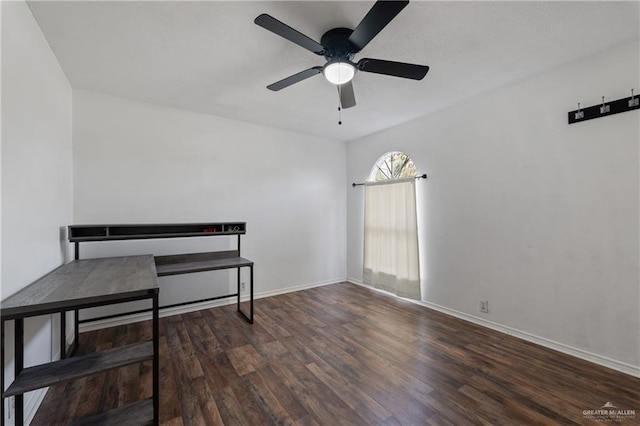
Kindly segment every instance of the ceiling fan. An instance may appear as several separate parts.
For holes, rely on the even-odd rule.
[[[266,87],[273,91],[278,91],[315,75],[322,73],[327,80],[338,87],[341,108],[349,108],[356,105],[353,86],[351,81],[357,71],[369,72],[417,80],[421,80],[427,73],[430,67],[420,65],[376,59],[364,58],[355,63],[351,61],[356,53],[360,52],[410,1],[377,1],[355,29],[341,28],[333,28],[324,33],[319,43],[267,14],[262,14],[253,21],[258,25],[318,55],[326,57],[327,62],[322,66],[316,66],[287,77]]]

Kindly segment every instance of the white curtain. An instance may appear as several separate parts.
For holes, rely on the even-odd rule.
[[[365,184],[364,257],[364,282],[378,288],[395,293],[399,296],[421,300],[420,289],[419,262],[416,205],[415,178],[400,180],[391,183]]]

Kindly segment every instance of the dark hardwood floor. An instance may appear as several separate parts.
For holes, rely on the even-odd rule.
[[[289,424],[312,425],[463,425],[602,424],[584,416],[583,410],[595,410],[610,402],[620,409],[636,411],[636,419],[620,418],[621,424],[640,424],[640,380],[440,313],[351,284],[343,283],[257,300],[254,325],[249,325],[229,306],[161,319],[160,357],[161,425],[206,425],[210,424],[253,425]],[[62,424],[151,395],[151,364],[147,362],[51,387],[32,425]],[[88,352],[150,338],[151,324],[147,322],[83,333],[80,339],[80,352]]]

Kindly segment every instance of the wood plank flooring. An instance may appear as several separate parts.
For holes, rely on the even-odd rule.
[[[623,418],[621,424],[640,424],[640,379],[629,376],[391,297],[352,284],[344,283],[255,300],[255,323],[251,326],[235,313],[233,305],[161,319],[160,361],[161,424],[168,425],[465,425],[602,424],[584,417],[583,410],[597,410],[609,401],[620,409],[636,411],[636,419]],[[32,424],[37,425],[59,425],[151,395],[151,363],[145,362],[51,387]],[[79,350],[84,353],[151,338],[151,323],[147,322],[82,333]]]

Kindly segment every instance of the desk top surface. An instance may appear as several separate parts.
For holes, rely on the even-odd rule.
[[[152,294],[158,293],[158,283],[154,257],[150,255],[132,256],[76,260],[61,266],[16,293],[0,303],[1,315],[3,319],[29,316],[57,312],[62,310],[113,303]]]

